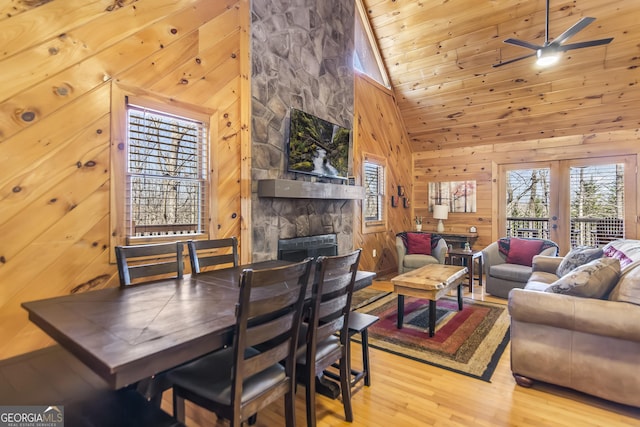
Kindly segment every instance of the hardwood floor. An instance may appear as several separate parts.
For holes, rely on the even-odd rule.
[[[357,386],[352,396],[354,423],[345,423],[343,409],[340,401],[318,396],[317,409],[318,427],[341,426],[527,426],[535,427],[616,426],[640,426],[640,409],[619,405],[569,390],[545,384],[536,384],[533,388],[527,389],[516,385],[510,372],[509,351],[508,347],[500,361],[490,383],[397,356],[371,348],[372,387]],[[218,426],[229,425],[225,420],[217,422],[214,414],[200,408],[187,404],[187,426]],[[258,414],[257,427],[270,427],[284,425],[282,399]],[[304,388],[300,385],[297,391],[296,417],[298,426],[305,426]],[[465,292],[465,297],[496,302],[507,303],[504,300],[486,295],[476,282],[473,293]],[[171,395],[168,391],[163,397],[162,408],[171,413]],[[352,350],[355,365],[359,365],[360,346],[354,343]],[[382,289],[388,289],[390,282],[376,281],[373,286]]]

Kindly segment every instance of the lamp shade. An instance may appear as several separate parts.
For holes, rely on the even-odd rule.
[[[446,205],[434,205],[433,210],[433,218],[436,219],[448,219],[448,206]]]

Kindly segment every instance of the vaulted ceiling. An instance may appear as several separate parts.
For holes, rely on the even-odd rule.
[[[590,16],[598,19],[567,41],[572,43],[614,36],[610,45],[566,51],[557,65],[543,69],[535,64],[535,57],[494,68],[492,64],[529,54],[531,50],[506,44],[502,41],[511,37],[542,45],[545,37],[545,0],[364,0],[364,4],[404,120],[413,151],[419,151],[548,138],[560,136],[639,128],[640,122],[640,0],[550,0],[549,40],[555,38],[583,17]]]

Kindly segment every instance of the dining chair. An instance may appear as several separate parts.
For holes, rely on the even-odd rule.
[[[238,265],[238,244],[236,236],[231,238],[204,240],[191,240],[187,242],[192,273],[197,274],[208,267],[226,264],[232,264],[234,267]],[[231,253],[227,252],[230,248]]]
[[[127,286],[136,283],[148,281],[161,277],[170,277],[183,278],[183,242],[168,243],[151,244],[128,246],[116,246],[115,250],[120,282],[120,286]]]
[[[308,319],[301,326],[301,344],[298,350],[297,361],[300,377],[306,388],[306,405],[307,425],[311,427],[316,426],[315,399],[316,376],[335,363],[339,363],[340,386],[346,421],[353,422],[351,402],[351,376],[349,346],[350,335],[348,330],[351,301],[361,250],[359,249],[349,254],[338,256],[318,257],[312,292],[311,307]]]
[[[185,399],[214,412],[217,416],[230,420],[232,426],[239,426],[250,418],[254,419],[257,412],[280,397],[284,396],[286,426],[295,426],[295,360],[300,322],[312,262],[310,258],[299,263],[274,268],[259,270],[245,269],[240,276],[240,294],[236,309],[236,320],[232,346],[210,354],[170,371],[167,377],[173,388],[174,417],[183,423],[185,416]]]

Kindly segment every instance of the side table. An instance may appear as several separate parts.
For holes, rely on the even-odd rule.
[[[469,291],[472,291],[473,287],[474,273],[474,260],[478,259],[478,264],[479,270],[478,274],[479,278],[479,285],[482,286],[482,282],[483,260],[482,251],[473,250],[467,251],[463,249],[454,248],[448,251],[445,262],[448,264],[453,265],[455,259],[460,259],[461,263],[460,265],[467,266],[468,270],[469,282],[468,280]]]

